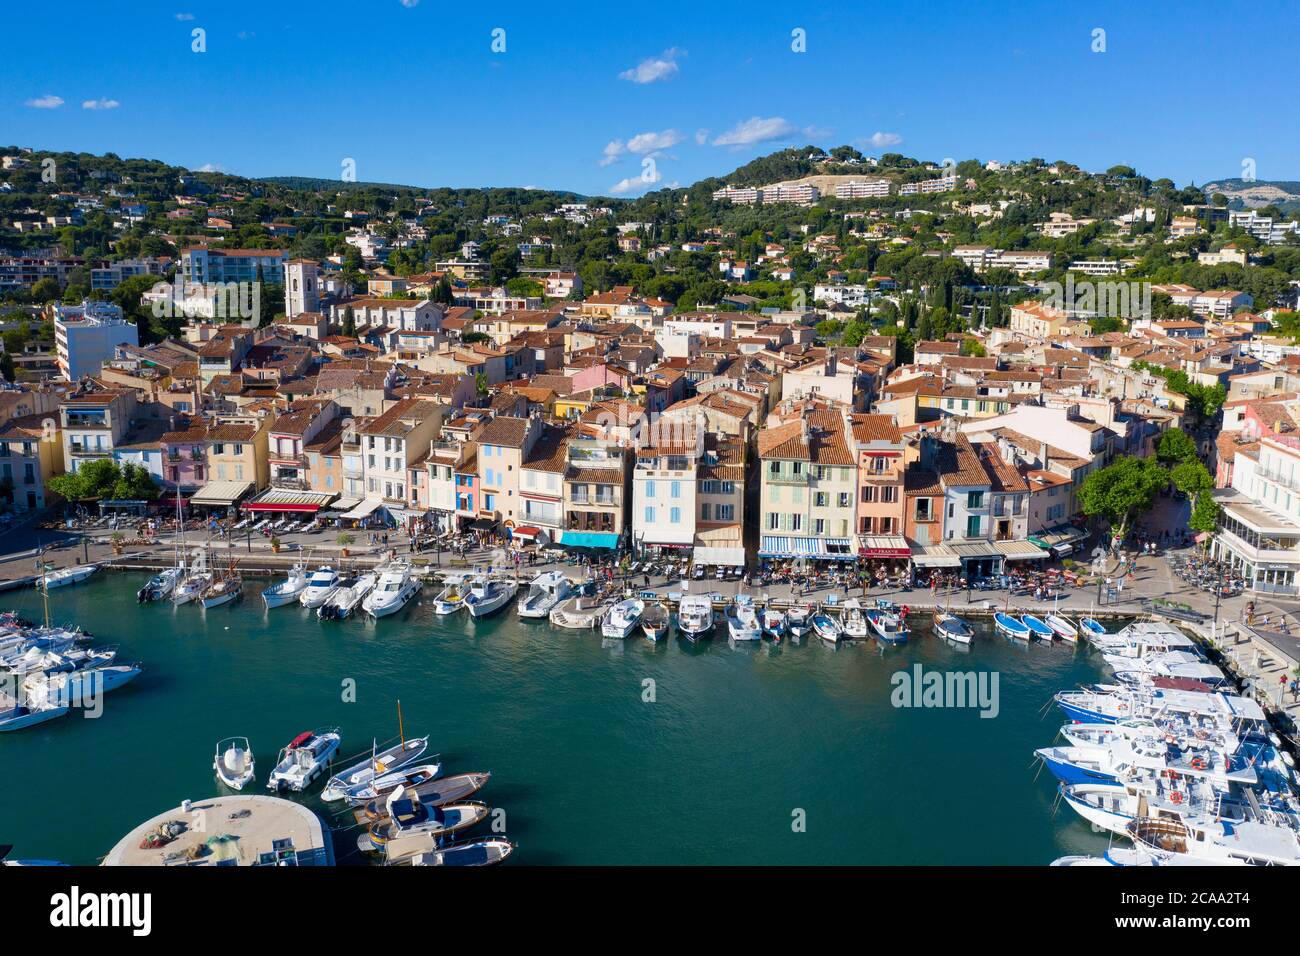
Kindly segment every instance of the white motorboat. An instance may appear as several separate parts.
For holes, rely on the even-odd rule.
[[[567,575],[560,571],[549,571],[539,575],[530,583],[527,593],[517,604],[518,617],[532,619],[547,617],[554,608],[573,593],[572,585]]]
[[[305,608],[314,609],[320,607],[329,597],[338,585],[339,575],[336,569],[328,566],[321,566],[311,573],[305,587],[299,595],[299,601]]]
[[[110,665],[69,672],[28,676],[23,682],[29,706],[38,707],[53,706],[82,706],[97,699],[99,695],[119,688],[138,677],[143,669],[138,665]]]
[[[910,631],[903,613],[884,602],[878,602],[878,607],[865,615],[868,624],[878,639],[886,643],[897,644],[905,642],[908,638]]]
[[[297,563],[290,570],[286,578],[265,589],[261,592],[264,603],[267,609],[279,607],[298,601],[308,585],[309,580],[303,565]]]
[[[855,598],[847,600],[844,604],[843,631],[848,638],[865,638],[868,634],[868,622],[859,601]]]
[[[220,741],[216,746],[213,765],[218,778],[228,787],[235,790],[240,790],[254,779],[255,771],[254,757],[247,737],[232,737]]]
[[[46,703],[37,705],[14,703],[6,709],[0,709],[0,732],[16,731],[64,716],[69,712],[69,705],[63,704]]]
[[[448,575],[445,580],[445,585],[433,601],[435,615],[444,616],[458,612],[465,607],[465,597],[474,584],[476,576],[468,573]]]
[[[450,867],[469,866],[487,866],[501,863],[512,853],[516,845],[503,837],[488,837],[474,838],[442,846],[428,836],[427,848],[404,859],[390,859],[389,864],[396,865],[405,862],[412,866],[446,866]]]
[[[603,637],[621,639],[628,637],[638,624],[646,606],[643,601],[635,598],[622,600],[608,609],[601,623],[601,632]]]
[[[47,570],[37,580],[36,584],[39,589],[47,591],[51,589],[76,584],[88,578],[97,570],[97,565],[88,564],[55,570]]]
[[[385,803],[386,819],[371,824],[366,832],[357,837],[357,847],[363,852],[384,851],[390,842],[419,834],[437,837],[439,843],[456,833],[474,826],[486,819],[491,811],[487,804],[475,801],[435,805],[413,798],[402,788],[392,793]]]
[[[465,598],[465,604],[472,617],[477,618],[485,617],[500,611],[515,595],[519,585],[513,580],[488,579],[474,585]]]
[[[656,643],[668,636],[670,629],[670,616],[665,604],[654,602],[646,605],[641,620],[641,627],[644,634],[649,640]]]
[[[374,752],[365,759],[331,777],[320,795],[323,800],[331,801],[344,799],[350,789],[371,783],[378,778],[404,768],[423,755],[428,746],[429,737],[425,736],[402,741],[380,752]]]
[[[180,566],[166,569],[153,577],[137,592],[137,600],[141,603],[148,603],[161,600],[170,596],[184,576],[184,571]]]
[[[715,623],[715,614],[711,598],[704,595],[684,595],[678,607],[677,622],[678,629],[689,641],[694,642],[712,633]]]
[[[783,637],[786,627],[786,619],[784,613],[768,605],[760,614],[760,622],[764,635],[778,641]]]
[[[323,620],[340,620],[348,618],[376,586],[379,577],[373,573],[365,573],[355,578],[351,578],[341,581],[326,601],[317,610],[317,617]]]
[[[732,640],[741,641],[761,640],[762,631],[752,599],[747,595],[737,595],[733,603],[729,606],[725,616],[728,628],[729,636]]]
[[[336,728],[305,732],[297,736],[280,752],[277,762],[268,779],[267,788],[278,792],[285,791],[303,792],[322,773],[339,748],[342,739]]]
[[[389,616],[403,609],[422,588],[422,580],[414,575],[409,565],[402,563],[386,566],[379,575],[376,587],[363,599],[362,608],[374,618]]]
[[[811,630],[813,613],[811,608],[805,605],[792,607],[788,609],[785,616],[787,626],[792,636],[797,639],[801,638]]]
[[[399,787],[417,788],[421,785],[437,779],[442,771],[442,763],[433,763],[420,765],[409,764],[366,782],[342,789],[342,799],[354,806],[363,805],[374,799],[385,796]]]

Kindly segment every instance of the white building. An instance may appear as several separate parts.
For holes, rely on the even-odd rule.
[[[304,259],[296,259],[284,264],[285,315],[292,318],[306,312],[318,312],[320,303],[319,294],[319,269],[317,263]]]
[[[54,316],[57,362],[63,376],[73,382],[87,375],[98,375],[103,362],[113,357],[116,347],[120,345],[138,346],[138,330],[135,323],[124,319],[121,308],[111,303],[87,300],[78,306],[55,305]]]
[[[881,180],[853,181],[837,184],[835,193],[837,199],[850,199],[887,197],[890,193],[891,184],[889,180],[879,179]]]

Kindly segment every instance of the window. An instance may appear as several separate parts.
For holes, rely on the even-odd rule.
[[[847,507],[851,505],[851,494],[848,492],[840,492],[837,499],[839,507]]]
[[[802,529],[802,515],[797,513],[791,515],[791,530],[798,531]]]
[[[828,502],[828,494],[825,492],[815,492],[814,503],[816,507],[825,507]]]
[[[673,481],[670,485],[670,498],[677,499],[681,497],[681,483],[678,481]]]
[[[814,524],[813,528],[815,534],[820,535],[825,534],[825,520],[823,519],[819,518],[814,520]]]
[[[770,512],[768,515],[768,530],[779,530],[779,514],[775,512]]]
[[[644,519],[647,524],[653,524],[655,521],[655,507],[646,507],[644,510]]]
[[[983,491],[973,491],[968,493],[967,509],[979,509],[983,507]]]
[[[496,495],[492,494],[485,494],[483,498],[484,508],[489,511],[495,510],[496,506]]]
[[[717,521],[733,521],[735,506],[730,504],[720,504],[716,506],[715,515]]]
[[[651,498],[656,497],[655,482],[653,481],[647,481],[645,484],[645,491],[646,497]]]
[[[863,503],[871,503],[875,501],[875,486],[868,485],[864,485],[861,490],[861,498]]]
[[[981,533],[981,517],[976,515],[968,516],[967,522],[966,535],[967,538],[979,537]]]
[[[670,508],[670,523],[675,525],[681,523],[681,509],[677,507]]]
[[[918,521],[927,521],[931,520],[931,500],[928,498],[917,498],[915,505],[915,519]]]
[[[700,515],[701,520],[706,522],[711,520],[711,506],[709,502],[704,502],[701,504]]]

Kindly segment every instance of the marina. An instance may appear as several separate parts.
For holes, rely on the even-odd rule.
[[[729,641],[722,616],[694,642],[682,638],[675,609],[668,639],[605,639],[593,628],[573,631],[504,613],[482,618],[434,614],[432,588],[390,617],[326,623],[296,603],[268,611],[260,601],[241,601],[213,610],[135,601],[148,573],[102,574],[59,595],[54,619],[109,622],[97,639],[121,644],[123,657],[148,662],[143,675],[109,697],[99,720],[78,715],[3,737],[5,760],[48,782],[49,812],[78,825],[13,835],[18,856],[92,864],[158,808],[222,793],[213,765],[213,743],[237,732],[250,740],[259,774],[243,793],[262,794],[279,747],[308,728],[340,728],[348,756],[301,793],[280,796],[317,813],[330,826],[338,864],[375,862],[356,849],[359,823],[345,805],[320,800],[325,779],[369,756],[372,736],[394,733],[394,706],[400,698],[405,726],[425,734],[452,776],[409,780],[414,788],[436,787],[466,771],[493,771],[490,787],[454,796],[508,808],[511,859],[529,863],[1045,864],[1062,855],[1099,855],[1111,842],[1082,820],[1052,813],[1056,791],[1033,780],[1025,757],[1052,737],[1055,725],[1040,713],[1057,690],[1103,681],[1108,671],[1100,656],[1074,644],[1006,641],[981,617],[966,618],[975,636],[968,647],[934,638],[928,612],[911,614],[912,640],[888,648],[876,640]],[[918,663],[929,669],[1001,673],[1003,686],[999,720],[982,720],[973,709],[898,709],[890,703],[890,677]],[[982,807],[987,825],[972,829],[967,816],[952,812],[946,784],[956,774],[969,781],[967,798]],[[101,781],[99,813],[83,815],[76,789],[86,773]],[[41,594],[31,589],[9,594],[9,603],[26,617],[40,616]],[[0,820],[24,814],[24,797],[8,787],[0,796]],[[797,834],[789,827],[794,807],[816,824]],[[179,756],[166,762],[139,762],[138,753],[165,751]],[[580,803],[590,809],[580,828],[568,808]],[[956,735],[972,743],[955,753],[944,743]],[[655,681],[655,701],[642,700],[647,677]],[[129,763],[136,769],[127,779],[113,769]]]

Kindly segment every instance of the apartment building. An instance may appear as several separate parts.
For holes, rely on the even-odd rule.
[[[1212,493],[1222,508],[1219,528],[1210,545],[1212,557],[1227,563],[1245,579],[1249,588],[1258,593],[1292,597],[1300,593],[1300,439],[1289,435],[1265,434],[1260,437],[1257,460],[1243,451],[1236,451],[1231,486]]]
[[[103,362],[113,359],[118,345],[138,346],[138,330],[135,322],[126,320],[120,307],[108,302],[86,300],[79,305],[56,305],[52,307],[58,368],[63,377],[70,381],[77,381],[86,376],[99,375]]]
[[[410,470],[422,471],[432,443],[440,434],[445,408],[438,402],[425,399],[402,399],[380,415],[354,427],[361,443],[365,481],[364,488],[367,508],[373,512],[376,501],[385,510],[390,518],[402,522],[413,516],[422,517],[419,489],[411,489]]]
[[[45,508],[50,502],[47,484],[50,477],[64,471],[63,443],[58,421],[49,413],[37,413],[9,418],[0,423],[0,509],[7,503],[8,509],[20,515]]]
[[[860,556],[874,560],[906,560],[910,558],[910,550],[905,538],[903,479],[905,459],[903,438],[892,416],[879,414],[855,414],[850,419],[853,448],[857,463],[857,531]]]
[[[63,457],[67,471],[75,472],[87,461],[114,457],[115,447],[128,436],[138,407],[136,391],[123,389],[94,392],[69,396],[59,405],[59,413],[63,445]]]
[[[855,560],[858,553],[850,538],[856,527],[857,463],[850,441],[846,414],[838,410],[815,409],[805,403],[793,420],[771,422],[758,436],[760,487],[760,558],[789,558],[819,560]]]
[[[624,443],[615,437],[581,435],[570,438],[567,444],[563,505],[564,521],[561,541],[566,545],[612,549],[617,547],[627,528],[632,499],[631,453]]]
[[[519,491],[521,513],[518,524],[512,528],[512,538],[524,541],[540,540],[558,542],[564,527],[565,474],[568,468],[568,446],[573,428],[544,423],[536,441],[523,460],[520,468]]]
[[[203,247],[182,248],[177,279],[178,283],[201,283],[254,282],[259,280],[274,283],[282,281],[288,256],[284,250],[237,249],[211,249]]]
[[[520,477],[523,461],[531,453],[543,430],[543,422],[537,417],[524,418],[509,416],[499,416],[486,423],[477,436],[477,517],[511,529],[522,523],[524,508],[520,492]]]
[[[703,452],[697,463],[695,496],[698,510],[695,519],[694,562],[710,565],[744,566],[746,562],[744,535],[745,509],[745,481],[747,465],[747,442],[737,437],[723,437],[711,432],[705,432]]]
[[[862,181],[853,180],[849,182],[836,184],[835,193],[837,199],[883,198],[890,195],[891,185],[890,180],[879,179]]]

